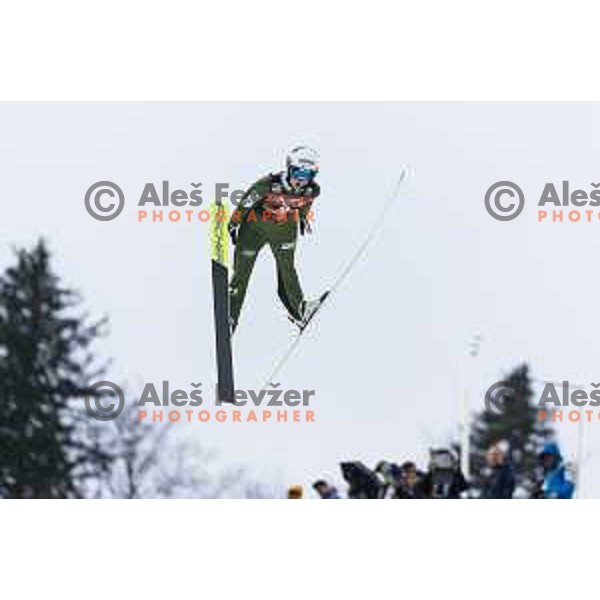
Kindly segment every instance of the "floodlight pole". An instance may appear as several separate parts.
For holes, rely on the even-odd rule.
[[[478,357],[481,344],[481,332],[476,330],[473,334],[467,346],[461,367],[462,379],[461,384],[459,410],[460,420],[460,447],[461,469],[464,476],[468,481],[470,478],[470,412],[469,389],[467,373],[467,364],[468,359]]]

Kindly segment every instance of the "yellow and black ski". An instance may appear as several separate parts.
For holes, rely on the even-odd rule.
[[[229,246],[228,223],[229,217],[226,206],[220,203],[214,202],[211,208],[211,233],[212,279],[217,371],[217,391],[219,402],[234,402],[234,378],[231,339],[229,300]]]

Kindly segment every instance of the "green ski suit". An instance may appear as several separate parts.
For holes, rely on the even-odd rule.
[[[300,191],[294,191],[287,185],[285,172],[262,177],[247,191],[240,203],[240,208],[233,213],[229,225],[230,231],[235,241],[234,271],[230,284],[230,313],[233,329],[237,324],[251,275],[258,253],[268,243],[276,260],[279,297],[291,317],[297,320],[301,319],[301,308],[304,298],[294,263],[298,229],[303,233],[311,217],[310,208],[314,200],[320,194],[320,188],[314,180]]]

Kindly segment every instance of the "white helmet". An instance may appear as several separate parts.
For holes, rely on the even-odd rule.
[[[318,173],[320,160],[318,153],[312,148],[305,146],[298,146],[290,150],[286,158],[286,165],[290,176],[294,177],[294,172],[311,174],[310,179]]]

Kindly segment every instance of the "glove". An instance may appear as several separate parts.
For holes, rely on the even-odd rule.
[[[300,223],[300,231],[301,235],[310,234],[312,234],[312,229],[309,222],[305,221],[306,220],[301,220]]]
[[[233,245],[235,246],[237,242],[240,224],[241,223],[230,221],[228,225],[228,229],[230,237],[231,240]]]

